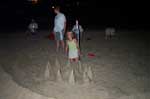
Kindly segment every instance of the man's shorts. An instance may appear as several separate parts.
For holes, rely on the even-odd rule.
[[[63,32],[55,32],[55,39],[58,40],[63,40],[64,38]]]

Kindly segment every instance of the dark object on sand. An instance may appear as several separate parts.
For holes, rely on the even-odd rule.
[[[55,40],[55,36],[53,32],[52,31],[48,37],[50,40]]]
[[[88,53],[88,57],[90,58],[94,58],[95,56],[95,54],[93,53]]]
[[[86,40],[91,40],[91,38],[87,38]]]

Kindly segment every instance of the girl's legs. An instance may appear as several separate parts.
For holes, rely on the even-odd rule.
[[[77,58],[72,58],[68,60],[71,62],[78,62],[80,60]]]
[[[78,56],[76,59],[75,57],[75,62],[78,62],[79,60]]]
[[[69,61],[72,62],[73,62],[73,59],[70,58]]]

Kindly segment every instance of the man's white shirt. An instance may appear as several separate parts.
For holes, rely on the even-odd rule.
[[[62,32],[62,30],[63,30],[65,25],[66,19],[65,15],[63,13],[59,13],[55,16],[54,23],[54,32]]]

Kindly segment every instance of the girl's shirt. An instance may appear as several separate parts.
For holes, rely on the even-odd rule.
[[[77,47],[74,39],[70,41],[68,39],[68,45],[69,51],[73,51],[77,50]]]

